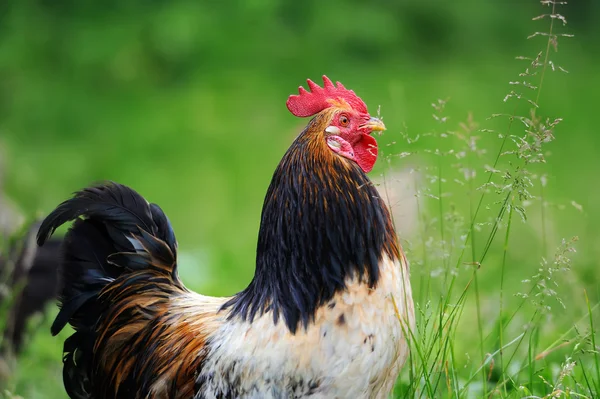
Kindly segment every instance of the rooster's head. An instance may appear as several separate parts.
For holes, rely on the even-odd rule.
[[[323,144],[336,154],[357,163],[364,172],[370,172],[377,158],[378,150],[376,140],[371,136],[371,132],[385,130],[385,126],[382,121],[369,115],[366,105],[352,90],[348,90],[339,81],[334,85],[329,78],[323,75],[324,87],[322,88],[309,79],[307,81],[310,92],[300,86],[298,95],[291,95],[287,101],[287,106],[291,113],[299,117],[307,117],[317,115],[315,119],[321,128],[317,131],[319,140],[323,140]]]

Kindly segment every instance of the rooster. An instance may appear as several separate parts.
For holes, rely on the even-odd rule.
[[[367,176],[378,156],[377,143],[371,134],[386,129],[382,121],[369,115],[365,103],[352,91],[324,76],[324,88],[308,79],[309,92],[302,87],[286,101],[289,111],[297,117],[313,117],[289,148],[274,173],[264,201],[258,237],[255,275],[246,289],[227,298],[203,296],[187,289],[177,275],[177,243],[170,222],[162,210],[125,185],[109,182],[84,189],[57,207],[43,222],[37,236],[41,246],[61,224],[75,220],[64,239],[61,277],[65,285],[60,295],[60,310],[50,330],[55,335],[69,323],[75,331],[64,343],[64,385],[70,398],[387,398],[408,355],[408,340],[414,317],[407,261],[402,253],[388,209]]]

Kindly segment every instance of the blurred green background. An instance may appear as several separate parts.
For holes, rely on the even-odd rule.
[[[482,124],[493,113],[508,112],[503,98],[526,65],[514,57],[535,54],[546,47],[543,38],[526,39],[531,33],[547,30],[548,20],[531,21],[545,10],[537,0],[456,0],[301,1],[261,0],[250,1],[116,0],[5,0],[0,3],[0,137],[4,190],[25,216],[44,215],[74,191],[96,180],[111,179],[131,186],[164,209],[172,221],[182,250],[182,276],[188,285],[209,295],[229,295],[245,287],[251,278],[261,205],[273,171],[296,134],[308,122],[291,116],[284,102],[307,77],[319,82],[323,73],[357,91],[374,113],[378,106],[389,130],[380,139],[381,147],[396,142],[391,151],[404,152],[399,132],[426,133],[433,126],[431,103],[439,98],[450,99],[445,112],[454,127],[470,113]],[[553,61],[571,73],[547,76],[540,104],[545,115],[565,118],[557,130],[546,171],[549,177],[548,196],[553,203],[568,205],[565,211],[552,213],[553,228],[559,237],[581,236],[576,274],[587,283],[592,297],[598,298],[600,239],[597,233],[600,213],[596,204],[600,196],[598,151],[600,147],[598,108],[600,81],[600,2],[593,0],[578,0],[560,10],[570,23],[560,30],[576,37],[561,40]],[[42,329],[27,349],[11,389],[27,398],[61,397],[60,356],[62,342]],[[396,158],[394,166],[400,168],[419,161]],[[380,162],[373,175],[381,174],[385,163]],[[570,207],[571,200],[582,206],[582,212]],[[410,150],[418,152],[421,144],[417,143]]]

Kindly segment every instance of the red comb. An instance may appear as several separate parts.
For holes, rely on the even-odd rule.
[[[308,78],[307,81],[310,92],[306,90],[301,86],[299,88],[299,95],[291,95],[286,102],[287,107],[292,114],[299,117],[306,117],[314,115],[323,110],[334,105],[330,100],[343,100],[349,104],[354,110],[363,113],[368,113],[366,105],[352,90],[348,90],[338,81],[335,86],[330,79],[323,75],[324,87],[322,88]]]

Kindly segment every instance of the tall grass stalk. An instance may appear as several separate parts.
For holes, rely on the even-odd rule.
[[[590,332],[591,339],[593,351],[593,355],[596,374],[596,380],[593,385],[596,390],[596,392],[600,392],[600,387],[597,385],[600,384],[600,361],[598,353],[598,348],[596,344],[594,323],[592,310],[590,306],[590,302],[586,291],[584,290],[585,299],[588,311],[589,318]]]
[[[502,347],[504,343],[504,328],[503,324],[504,310],[504,288],[505,274],[507,266],[507,257],[509,245],[510,230],[512,219],[513,210],[513,206],[509,206],[508,225],[507,223],[505,238],[503,248],[503,252],[501,268],[500,285],[500,292],[499,315],[499,335],[500,347]],[[500,366],[503,371],[505,369],[503,351],[500,351]],[[504,394],[507,395],[506,386],[504,386]]]

